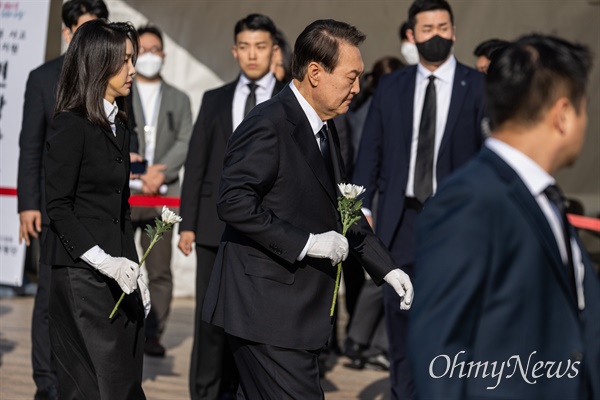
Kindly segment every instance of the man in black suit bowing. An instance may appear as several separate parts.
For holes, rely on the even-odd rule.
[[[235,81],[205,93],[200,111],[191,136],[182,187],[180,236],[179,249],[188,256],[195,241],[197,261],[196,292],[196,311],[194,341],[191,359],[189,386],[192,400],[203,399],[217,399],[219,394],[236,390],[237,382],[235,367],[222,329],[203,322],[200,317],[204,298],[225,224],[218,219],[216,204],[227,139],[253,106],[269,99],[283,88],[284,84],[278,81],[270,71],[271,58],[276,47],[275,42],[276,27],[267,15],[251,14],[237,22],[234,31],[233,55],[242,72]]]
[[[358,46],[366,37],[348,24],[331,20],[319,20],[309,25],[299,36],[295,45],[293,63],[293,81],[274,98],[254,108],[230,138],[223,168],[217,212],[226,225],[204,303],[203,320],[225,328],[240,375],[238,398],[323,399],[319,378],[318,354],[330,338],[333,321],[329,314],[335,282],[336,264],[345,259],[351,250],[378,285],[386,281],[396,288],[401,308],[408,309],[412,301],[412,287],[408,276],[395,267],[390,255],[363,218],[349,230],[347,238],[338,233],[342,227],[337,208],[337,183],[346,181],[337,134],[331,119],[346,112],[353,96],[359,92],[359,80],[364,67]]]
[[[55,107],[57,86],[64,59],[63,55],[44,64],[31,72],[27,81],[23,113],[22,128],[19,140],[20,149],[18,173],[18,208],[20,220],[20,238],[29,246],[32,240],[39,237],[42,246],[49,224],[49,219],[46,213],[44,183],[42,171],[46,138],[49,133]],[[48,307],[51,266],[39,263],[38,272],[38,286],[35,299],[32,322],[32,358],[33,376],[37,389],[34,399],[57,399],[57,381],[55,371],[52,365],[48,321]],[[64,25],[62,32],[64,40],[69,43],[77,29],[86,22],[99,18],[108,18],[108,9],[102,0],[71,0],[64,3],[62,9],[62,18]]]
[[[483,141],[481,122],[484,117],[483,84],[484,75],[457,62],[451,51],[455,38],[454,21],[451,7],[446,0],[415,0],[409,10],[408,40],[416,44],[420,59],[418,64],[401,69],[381,79],[366,121],[355,169],[354,182],[367,188],[363,206],[372,211],[374,195],[379,193],[375,230],[390,250],[395,261],[412,276],[415,250],[415,221],[424,204],[435,192],[439,184],[478,152]],[[406,338],[408,314],[395,308],[395,293],[389,288],[384,286],[384,305],[389,341],[392,399],[412,399],[414,388],[406,353]]]

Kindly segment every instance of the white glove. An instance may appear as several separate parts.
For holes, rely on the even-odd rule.
[[[142,274],[140,274],[137,280],[137,284],[140,292],[144,308],[145,317],[147,317],[150,311],[151,307],[151,299],[149,290],[147,286],[142,277]]]
[[[140,269],[136,263],[124,257],[116,257],[108,256],[96,266],[97,270],[103,274],[115,280],[120,286],[124,293],[129,294],[133,292],[137,287],[137,280],[140,273]]]
[[[331,231],[320,234],[313,234],[309,247],[306,254],[309,256],[317,258],[329,258],[333,266],[337,265],[340,262],[346,260],[349,252],[349,247],[347,239],[342,235],[334,231]]]
[[[392,287],[401,298],[400,307],[401,310],[409,310],[411,306],[414,295],[413,287],[411,282],[409,276],[400,269],[394,269],[387,274],[384,278],[385,281],[392,286]]]

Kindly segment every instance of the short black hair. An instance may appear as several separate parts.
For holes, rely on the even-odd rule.
[[[77,24],[79,18],[85,14],[90,14],[95,16],[98,18],[108,19],[109,13],[105,3],[101,0],[69,0],[64,3],[62,7],[62,19],[65,26],[70,29]]]
[[[366,35],[360,31],[355,27],[343,22],[327,19],[329,20],[318,20],[308,25],[298,37],[295,43],[292,64],[292,76],[296,79],[302,81],[307,72],[308,65],[312,62],[317,62],[322,65],[325,70],[330,73],[334,70],[338,62],[339,56],[339,45],[341,41],[357,46],[366,39]]]
[[[136,30],[130,23],[118,22],[109,23],[104,19],[97,19],[83,24],[75,33],[66,53],[58,85],[55,115],[62,112],[75,112],[84,116],[93,124],[111,130],[104,109],[103,100],[110,78],[117,74],[124,66],[127,39],[132,42],[132,61],[135,65],[138,52],[138,38]],[[119,116],[122,120],[126,120],[126,106],[123,98],[118,98],[117,102],[119,109]]]
[[[592,57],[588,48],[578,44],[574,44],[558,37],[535,34],[524,36],[510,44],[495,57],[490,64],[486,78],[486,98],[488,110],[491,118],[492,126],[497,127],[508,121],[512,121],[529,126],[539,121],[545,111],[549,108],[561,97],[567,97],[578,112],[580,112],[581,104],[586,92],[588,78],[592,63]]]
[[[154,35],[158,37],[162,46],[160,47],[164,49],[164,45],[162,31],[156,26],[150,23],[149,23],[145,25],[137,28],[137,32],[139,37],[140,37],[144,34],[149,33]]]
[[[508,41],[500,39],[490,39],[480,43],[475,49],[473,54],[477,57],[484,56],[491,60],[493,55],[496,51],[501,50],[506,47],[509,43]]]
[[[410,30],[410,26],[408,22],[409,21],[404,21],[399,28],[398,34],[401,41],[403,41],[408,40],[407,33],[406,33],[409,28]]]
[[[269,33],[274,44],[276,40],[276,27],[272,20],[266,15],[260,14],[254,13],[256,14],[251,14],[240,20],[236,24],[234,30],[234,44],[237,40],[237,35],[241,32],[250,30],[251,31],[265,31]]]
[[[438,10],[444,10],[448,12],[450,16],[451,22],[454,25],[453,13],[449,3],[445,0],[415,0],[410,7],[408,13],[408,21],[410,29],[414,29],[416,22],[416,15],[422,12]]]

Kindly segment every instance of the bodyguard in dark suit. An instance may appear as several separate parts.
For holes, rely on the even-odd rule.
[[[599,399],[600,393],[600,280],[575,231],[566,219],[564,201],[552,175],[575,162],[583,144],[587,125],[586,90],[591,61],[589,50],[554,37],[531,35],[512,43],[492,61],[487,75],[486,98],[494,130],[478,157],[446,182],[425,208],[418,223],[415,286],[419,292],[411,315],[410,354],[419,399]]]
[[[269,99],[283,88],[284,84],[278,81],[270,71],[271,58],[276,46],[274,40],[276,28],[268,17],[258,14],[252,14],[238,21],[234,29],[233,56],[240,66],[241,74],[235,81],[205,93],[197,120],[192,133],[182,186],[180,237],[179,247],[185,255],[189,255],[195,242],[197,261],[196,290],[196,308],[194,342],[191,359],[189,384],[191,399],[217,399],[220,393],[235,392],[237,385],[237,374],[223,330],[200,320],[204,298],[225,224],[217,216],[218,185],[220,181],[227,140],[235,128],[254,105]],[[251,91],[250,84],[255,87]]]
[[[334,320],[329,314],[335,282],[335,265],[346,258],[350,250],[358,258],[377,284],[387,281],[394,285],[399,295],[401,307],[408,308],[412,300],[412,288],[407,275],[395,267],[391,257],[364,219],[350,229],[347,238],[338,233],[342,228],[337,208],[337,183],[346,181],[334,124],[329,120],[347,111],[351,99],[359,90],[359,78],[364,68],[358,45],[366,36],[348,24],[331,20],[320,20],[309,25],[299,36],[295,45],[292,82],[274,98],[254,108],[229,139],[223,170],[217,207],[219,216],[226,225],[204,303],[203,320],[225,328],[240,375],[238,398],[321,399],[323,395],[319,380],[318,354],[330,338]]]
[[[481,122],[484,116],[483,87],[483,75],[457,62],[450,50],[455,40],[452,10],[446,0],[416,0],[409,9],[409,22],[411,26],[407,33],[410,41],[416,43],[420,56],[419,64],[407,67],[382,78],[372,103],[365,125],[354,175],[355,182],[366,187],[364,207],[371,210],[374,196],[379,191],[379,197],[375,227],[378,235],[390,250],[396,262],[411,275],[413,271],[415,244],[414,224],[417,216],[427,199],[433,194],[440,183],[477,153],[483,141]],[[384,303],[390,346],[392,397],[396,399],[410,399],[414,392],[406,352],[406,339],[408,313],[396,309],[394,292],[388,287],[384,287]]]
[[[20,240],[25,240],[28,247],[31,243],[31,239],[39,237],[41,246],[47,233],[49,222],[45,207],[44,175],[42,170],[45,153],[45,142],[49,132],[56,101],[57,86],[64,59],[63,55],[42,65],[30,73],[26,87],[22,126],[19,141],[20,149],[18,173],[18,209],[20,217]],[[50,276],[50,266],[40,262],[38,270],[38,286],[35,299],[32,320],[32,357],[33,377],[37,388],[35,399],[55,399],[57,395],[57,382],[51,359],[50,341],[48,330],[48,307]],[[98,18],[108,18],[108,11],[102,0],[71,0],[64,3],[62,10],[62,19],[65,26],[62,31],[64,40],[69,43],[77,28],[87,21]]]

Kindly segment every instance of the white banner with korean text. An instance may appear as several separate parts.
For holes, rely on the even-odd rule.
[[[22,286],[25,249],[25,244],[18,244],[19,224],[16,191],[19,149],[19,138],[21,127],[25,88],[29,72],[44,62],[50,5],[50,0],[0,0],[0,284],[15,286]]]

